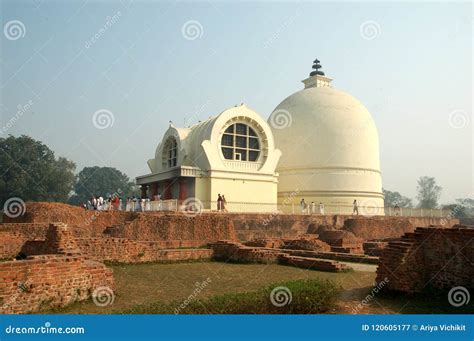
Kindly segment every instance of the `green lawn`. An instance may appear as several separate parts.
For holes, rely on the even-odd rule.
[[[147,305],[159,302],[163,303],[182,302],[192,294],[201,282],[208,281],[198,295],[199,300],[212,296],[233,293],[238,293],[254,291],[274,283],[299,279],[315,279],[330,280],[342,287],[342,292],[335,306],[327,312],[332,313],[354,313],[354,309],[372,290],[375,279],[375,272],[357,271],[341,273],[335,273],[306,270],[288,266],[256,264],[233,264],[218,262],[195,262],[193,263],[156,264],[112,265],[116,283],[115,300],[112,305],[104,307],[97,307],[91,300],[52,311],[44,311],[48,313],[121,313],[129,311],[140,311],[139,306]],[[413,297],[402,295],[387,295],[377,294],[371,302],[358,309],[357,313],[389,314],[406,313],[474,313],[474,301],[468,306],[454,308],[448,304],[446,295],[417,297]]]
[[[219,262],[196,262],[194,263],[157,264],[112,265],[116,282],[115,299],[113,305],[104,307],[95,306],[92,301],[77,304],[55,311],[59,313],[119,313],[129,309],[136,305],[141,305],[156,302],[167,302],[185,300],[197,288],[196,284],[205,282],[209,277],[210,281],[198,295],[202,298],[228,293],[237,293],[257,290],[272,283],[297,279],[329,279],[339,284],[346,290],[357,288],[361,286],[371,286],[376,276],[373,272],[359,272],[335,273],[314,271],[279,265],[247,264],[231,264]]]

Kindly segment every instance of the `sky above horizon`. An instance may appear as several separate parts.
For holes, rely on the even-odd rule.
[[[327,76],[333,78],[333,87],[348,92],[360,100],[372,114],[379,132],[383,187],[415,199],[417,179],[421,176],[433,176],[443,189],[441,203],[447,203],[459,198],[473,197],[474,182],[473,169],[472,78],[474,14],[471,3],[401,2],[269,2],[205,1],[187,2],[165,1],[92,1],[2,0],[0,7],[2,30],[0,40],[0,137],[25,134],[42,141],[59,156],[64,156],[76,163],[78,172],[85,166],[109,166],[118,168],[132,178],[149,172],[146,161],[154,156],[155,150],[171,120],[178,126],[193,124],[243,102],[266,118],[281,101],[304,86],[299,82],[308,76],[314,57],[319,59]]]

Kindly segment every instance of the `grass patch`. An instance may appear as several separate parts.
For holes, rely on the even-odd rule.
[[[232,293],[212,296],[206,299],[195,299],[193,295],[183,301],[176,301],[169,303],[160,303],[138,306],[124,312],[128,314],[311,314],[324,313],[332,307],[340,292],[340,287],[328,280],[311,279],[313,280],[298,280],[276,283],[252,292]]]
[[[211,281],[196,297],[203,300],[216,296],[253,292],[257,291],[272,284],[297,280],[305,280],[318,279],[324,281],[328,280],[332,282],[346,290],[372,286],[375,279],[375,272],[362,272],[340,273],[323,272],[273,264],[229,264],[210,261],[195,261],[195,262],[163,264],[155,263],[125,264],[112,264],[116,284],[114,304],[105,307],[97,306],[90,300],[75,303],[66,307],[51,309],[42,313],[83,314],[120,314],[140,306],[146,306],[153,302],[160,302],[164,304],[175,302],[183,303],[194,292],[197,283],[201,283],[210,277]],[[174,308],[170,313],[174,314]]]

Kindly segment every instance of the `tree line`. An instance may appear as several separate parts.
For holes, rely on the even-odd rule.
[[[137,186],[131,181],[127,175],[112,167],[85,167],[76,175],[76,164],[63,157],[56,158],[53,151],[41,142],[27,136],[14,137],[10,135],[5,138],[0,138],[0,209],[8,199],[15,197],[20,198],[24,201],[45,201],[64,202],[72,204],[78,204],[86,202],[90,197],[99,195],[106,196],[116,194],[122,197],[132,196],[138,194]]]

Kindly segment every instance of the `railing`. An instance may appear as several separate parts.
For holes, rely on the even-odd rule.
[[[435,209],[386,207],[368,206],[358,206],[356,210],[353,205],[343,205],[329,204],[320,206],[319,204],[306,204],[306,207],[296,203],[284,204],[278,205],[274,203],[231,202],[228,202],[219,208],[217,201],[201,201],[197,199],[190,199],[183,201],[179,201],[176,199],[169,200],[149,201],[142,202],[141,199],[134,203],[127,203],[126,211],[173,211],[206,212],[250,213],[291,214],[342,215],[379,216],[427,217],[449,217],[451,213],[449,210]]]
[[[148,200],[143,201],[139,199],[136,201],[127,202],[125,207],[125,211],[137,212],[142,211],[178,211],[178,200],[176,199],[165,200],[153,201],[146,201]]]

